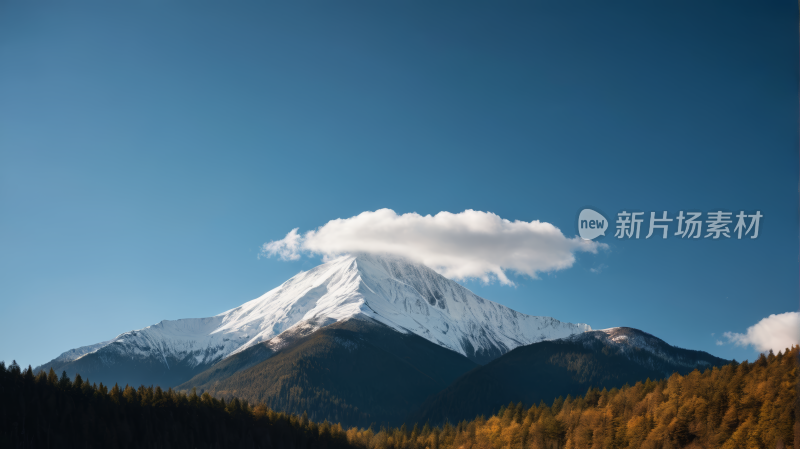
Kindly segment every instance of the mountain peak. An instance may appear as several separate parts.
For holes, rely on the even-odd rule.
[[[222,314],[225,318],[220,332],[251,328],[259,332],[235,352],[272,338],[300,322],[330,323],[359,315],[364,315],[404,333],[410,332],[476,360],[491,359],[517,346],[547,339],[560,338],[590,330],[589,325],[564,323],[552,318],[529,316],[480,297],[457,283],[442,276],[429,267],[400,257],[363,254],[342,256],[295,276],[263,296]]]
[[[369,318],[402,333],[412,333],[483,364],[518,346],[545,340],[561,338],[591,330],[588,325],[564,323],[553,318],[526,315],[478,296],[459,284],[442,276],[427,266],[394,256],[357,254],[342,256],[300,273],[260,297],[213,317],[164,321],[146,328],[121,334],[109,342],[79,349],[69,353],[63,362],[75,363],[90,355],[100,365],[113,365],[114,357],[120,356],[130,360],[147,359],[155,372],[162,368],[173,373],[169,379],[180,377],[178,372],[196,371],[265,341],[273,349],[281,349],[283,335],[306,335],[333,323],[353,318]]]
[[[605,329],[588,331],[579,335],[573,335],[564,339],[581,343],[588,348],[595,349],[599,347],[605,347],[630,359],[642,365],[654,368],[666,364],[673,366],[696,368],[697,367],[705,367],[728,362],[712,356],[704,352],[679,348],[670,345],[661,339],[638,329],[627,327],[616,327]]]

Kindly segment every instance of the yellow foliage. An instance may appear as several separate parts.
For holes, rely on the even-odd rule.
[[[763,357],[753,363],[745,363],[693,372],[683,376],[675,374],[661,381],[641,383],[618,390],[592,392],[600,399],[595,407],[579,397],[558,407],[533,407],[526,411],[512,413],[507,408],[503,415],[461,423],[456,427],[449,427],[450,437],[440,439],[438,428],[418,436],[415,441],[398,438],[378,440],[352,429],[346,432],[347,440],[356,447],[398,449],[524,449],[697,449],[702,448],[745,449],[798,448],[797,434],[800,430],[796,412],[799,345],[780,356]]]

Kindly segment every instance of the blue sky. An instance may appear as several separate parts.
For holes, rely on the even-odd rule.
[[[0,360],[37,365],[68,349],[101,341],[163,320],[214,315],[256,297],[319,261],[318,257],[291,262],[257,257],[262,243],[280,239],[291,229],[312,230],[328,221],[382,208],[424,214],[471,209],[492,212],[506,219],[550,222],[572,238],[579,210],[589,205],[612,217],[619,211],[744,210],[763,214],[758,240],[603,240],[610,248],[597,254],[580,253],[574,267],[534,278],[512,277],[517,287],[465,282],[474,292],[528,314],[546,315],[599,328],[625,325],[642,329],[676,345],[739,360],[755,357],[755,349],[715,344],[724,331],[742,332],[766,316],[798,309],[798,31],[796,2],[545,2],[239,2],[233,5],[207,2],[12,2],[0,3]]]

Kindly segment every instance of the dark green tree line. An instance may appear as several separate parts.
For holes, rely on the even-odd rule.
[[[78,375],[70,380],[64,372],[60,377],[51,369],[49,373],[42,371],[35,375],[30,367],[23,370],[14,362],[8,367],[0,361],[0,448],[67,448],[71,447],[90,448],[320,448],[336,449],[349,447],[342,426],[328,423],[317,424],[303,417],[276,412],[263,405],[254,406],[235,398],[227,402],[212,397],[208,394],[183,394],[162,388],[96,385]]]

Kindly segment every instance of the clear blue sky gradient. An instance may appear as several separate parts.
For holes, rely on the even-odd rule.
[[[755,350],[714,343],[724,331],[742,332],[766,316],[798,309],[798,7],[795,1],[524,1],[488,2],[434,1],[375,2],[339,0],[331,2],[0,2],[0,360],[37,365],[73,347],[95,343],[167,319],[209,316],[243,304],[320,261],[306,258],[294,263],[256,257],[261,243],[282,238],[291,228],[313,229],[331,220],[385,207],[401,213],[475,210],[490,211],[510,220],[547,220],[574,237],[579,209],[591,205],[611,216],[619,211],[760,210],[763,216],[758,240],[604,240],[611,248],[597,255],[580,254],[574,267],[532,279],[515,277],[516,288],[465,282],[476,293],[522,312],[600,327],[633,326],[673,344],[739,360],[754,358]]]

